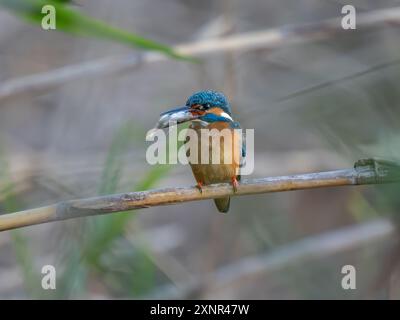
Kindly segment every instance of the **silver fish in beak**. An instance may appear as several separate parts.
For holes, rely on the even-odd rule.
[[[166,128],[172,125],[178,124],[197,119],[198,117],[199,116],[194,113],[192,113],[190,108],[185,106],[186,107],[181,107],[170,110],[161,114],[157,124],[155,128],[161,129]]]
[[[150,130],[146,137],[152,137],[158,129],[162,129],[166,128],[186,122],[198,119],[199,115],[194,112],[190,107],[184,106],[185,107],[180,107],[161,113],[160,117],[154,129]]]

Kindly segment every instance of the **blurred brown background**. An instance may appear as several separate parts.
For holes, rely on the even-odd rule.
[[[154,126],[160,112],[183,103],[192,92],[204,89],[223,90],[232,102],[234,117],[246,128],[254,128],[256,156],[254,178],[351,167],[358,158],[373,157],[398,158],[400,141],[399,104],[399,24],[394,21],[366,30],[349,30],[318,40],[255,50],[243,50],[203,55],[201,64],[172,60],[145,64],[120,72],[70,81],[39,94],[28,92],[0,100],[0,209],[2,213],[37,207],[62,200],[157,187],[194,185],[190,167],[180,165],[154,169],[145,162],[145,132]],[[395,237],[385,219],[400,213],[395,186],[336,188],[232,198],[230,214],[218,214],[211,200],[142,210],[130,213],[60,222],[0,233],[0,298],[135,298],[152,297],[173,298],[314,299],[397,298],[396,269],[396,251],[393,247]],[[110,24],[171,45],[242,33],[314,22],[341,16],[342,0],[227,1],[155,0],[81,1],[75,8]],[[0,86],[12,79],[111,56],[140,54],[126,46],[89,38],[81,38],[55,31],[44,31],[17,18],[0,8]],[[41,268],[48,263],[57,268],[57,291],[43,291],[40,286]],[[398,1],[359,1],[352,1],[359,15],[399,5]],[[349,263],[357,269],[357,290],[343,290],[341,268]]]

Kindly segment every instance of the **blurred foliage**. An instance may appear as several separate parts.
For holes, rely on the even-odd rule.
[[[57,276],[57,291],[43,291],[40,286],[41,280],[40,270],[33,264],[33,258],[28,245],[29,241],[20,230],[11,231],[15,254],[17,262],[22,272],[27,295],[31,298],[42,298],[53,299],[77,297],[83,297],[91,291],[90,287],[93,279],[103,284],[106,293],[118,296],[139,297],[147,293],[153,288],[156,269],[144,242],[136,243],[126,237],[125,233],[135,229],[140,236],[140,231],[134,228],[136,214],[132,212],[122,212],[109,215],[93,217],[70,222],[80,231],[76,234],[67,232],[57,245],[61,254]],[[106,158],[102,177],[99,188],[99,194],[116,192],[124,168],[123,156],[137,136],[137,131],[132,123],[128,122],[117,131],[113,140]],[[21,202],[14,191],[13,184],[8,172],[8,166],[4,152],[0,149],[0,173],[2,205],[5,212],[12,212],[21,210]],[[154,187],[170,171],[170,166],[166,165],[154,166],[140,179],[136,182],[130,191],[137,191]]]
[[[15,256],[23,277],[26,293],[33,298],[38,298],[43,295],[43,291],[40,286],[40,279],[39,272],[35,271],[32,254],[28,245],[28,239],[24,236],[24,232],[20,230],[12,230],[11,235]],[[6,157],[6,152],[0,145],[0,180],[1,182],[0,195],[2,199],[1,204],[5,212],[13,212],[21,210],[21,202],[16,199],[16,194],[14,190],[14,185],[9,173],[9,166]]]
[[[128,225],[134,223],[135,214],[128,212],[80,220],[80,232],[77,238],[73,234],[65,235],[61,250],[60,263],[62,272],[58,274],[57,292],[48,292],[44,295],[40,287],[40,278],[33,264],[27,240],[20,231],[13,231],[12,235],[17,262],[21,267],[27,292],[30,297],[63,298],[84,296],[94,276],[104,283],[105,289],[115,290],[117,295],[139,296],[151,289],[155,272],[155,268],[146,249],[142,245],[136,245],[127,240],[124,235]],[[103,22],[89,17],[68,6],[71,1],[13,0],[0,0],[0,5],[10,10],[19,16],[32,23],[40,25],[44,16],[41,12],[43,5],[53,5],[56,10],[56,25],[57,29],[74,35],[94,37],[117,42],[152,51],[157,51],[172,58],[196,61],[192,58],[178,54],[170,47],[147,39],[135,34],[110,26]],[[115,193],[122,174],[123,166],[123,155],[137,135],[133,123],[127,123],[115,135],[106,159],[98,193],[103,194]],[[7,175],[7,166],[2,156],[1,171],[2,184],[1,194],[3,198],[2,204],[6,212],[18,211],[20,207],[16,199],[11,180]],[[154,166],[132,187],[132,191],[151,188],[169,172],[169,166]],[[84,239],[79,238],[84,233]]]
[[[182,59],[190,61],[195,61],[194,59],[177,53],[170,47],[145,38],[130,32],[110,26],[103,22],[89,17],[69,7],[64,1],[44,0],[0,0],[0,5],[10,10],[19,16],[30,22],[41,25],[44,14],[42,14],[42,7],[46,5],[53,5],[56,10],[56,29],[76,35],[94,37],[106,40],[114,41],[147,50],[157,51],[175,59]]]
[[[122,212],[113,214],[84,219],[84,226],[80,233],[83,238],[76,239],[72,234],[68,238],[68,245],[63,256],[61,265],[66,265],[62,274],[57,292],[58,297],[71,297],[82,296],[88,292],[88,286],[93,277],[102,283],[106,291],[110,290],[113,295],[120,296],[138,297],[147,293],[154,286],[155,272],[155,267],[144,244],[135,244],[124,235],[134,228],[135,218],[135,212]],[[116,193],[124,166],[123,156],[131,147],[132,142],[138,135],[133,122],[128,122],[117,131],[110,146],[105,162],[104,168],[99,188],[99,194]],[[154,187],[170,170],[170,166],[166,165],[154,166],[133,186],[131,191],[143,190]]]

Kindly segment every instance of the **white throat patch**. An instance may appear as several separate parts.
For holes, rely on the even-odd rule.
[[[220,116],[224,117],[225,118],[231,120],[229,121],[233,121],[232,117],[228,114],[226,112],[222,112]]]

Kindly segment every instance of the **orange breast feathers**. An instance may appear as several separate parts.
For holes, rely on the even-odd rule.
[[[210,131],[209,136],[210,134],[209,145],[210,155],[216,152],[219,146],[220,156],[220,164],[231,164],[237,172],[240,164],[241,150],[241,145],[240,136],[236,130],[232,129],[229,122],[216,122],[208,125],[207,127]]]

